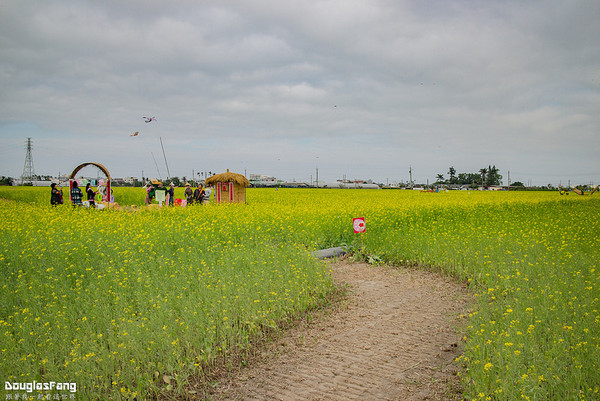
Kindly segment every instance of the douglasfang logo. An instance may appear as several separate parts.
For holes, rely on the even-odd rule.
[[[39,382],[35,381],[31,382],[13,382],[13,383],[6,381],[5,384],[5,391],[25,391],[29,393],[36,391],[69,391],[74,394],[77,390],[77,384],[69,382],[56,382],[52,381],[48,382]]]

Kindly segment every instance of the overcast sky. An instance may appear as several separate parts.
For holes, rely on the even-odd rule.
[[[157,1],[143,0],[68,1],[0,0],[0,175],[19,177],[24,170],[26,138],[32,137],[34,170],[38,174],[70,173],[81,162],[104,163],[113,177],[138,176],[167,178],[168,173],[160,144],[161,137],[171,176],[188,176],[199,171],[267,174],[286,180],[313,181],[318,167],[319,180],[370,179],[380,182],[408,181],[410,167],[416,182],[434,181],[438,173],[446,175],[451,165],[459,172],[474,172],[491,164],[499,168],[505,180],[536,184],[600,183],[600,1],[527,1],[279,0],[208,1],[186,0]],[[145,123],[143,117],[156,117],[156,121]]]

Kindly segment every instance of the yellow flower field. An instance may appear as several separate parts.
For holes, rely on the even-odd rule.
[[[0,198],[16,200],[0,202],[0,274],[2,278],[0,304],[0,371],[7,382],[76,381],[78,399],[142,399],[162,394],[184,394],[187,381],[200,375],[214,358],[251,346],[253,339],[296,314],[326,302],[333,287],[327,264],[309,256],[312,250],[345,244],[363,257],[374,256],[392,264],[430,265],[471,283],[478,302],[469,317],[460,364],[465,397],[475,399],[598,399],[600,395],[600,304],[599,233],[600,196],[561,196],[555,192],[492,192],[460,191],[425,193],[415,191],[292,189],[248,189],[246,205],[214,205],[135,212],[75,209],[70,206],[50,207],[48,188],[1,188]],[[144,204],[142,189],[115,188],[115,200],[123,205]],[[353,217],[366,217],[367,231],[363,236],[364,250],[351,225]]]

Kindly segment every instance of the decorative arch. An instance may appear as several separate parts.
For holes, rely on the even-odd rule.
[[[107,190],[106,192],[106,196],[103,196],[103,201],[110,202],[111,186],[111,177],[109,172],[106,167],[101,164],[92,162],[87,162],[79,165],[72,172],[69,177],[69,198],[71,201],[71,190],[73,187],[73,182],[77,173],[86,166],[91,165],[95,166],[101,170],[105,174],[107,178],[107,182],[106,186]]]
[[[89,165],[91,165],[95,166],[101,170],[106,176],[108,181],[111,179],[110,174],[106,168],[102,164],[91,162],[87,162],[81,164],[74,169],[69,178],[74,179],[76,175],[77,171],[78,172],[85,167]]]

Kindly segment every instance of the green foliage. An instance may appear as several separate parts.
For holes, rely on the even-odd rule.
[[[449,178],[445,181],[442,174],[437,174],[436,179],[436,183],[442,183],[454,185],[468,185],[481,186],[482,184],[487,186],[494,185],[500,185],[502,177],[499,173],[499,169],[491,165],[486,168],[480,169],[478,173],[460,173],[456,174],[456,169],[452,166],[450,167],[448,172]]]
[[[491,398],[497,400],[532,399],[598,399],[600,392],[600,287],[600,245],[597,234],[600,229],[600,200],[574,196],[563,200],[556,194],[553,198],[533,203],[507,203],[421,208],[418,213],[392,219],[383,230],[396,226],[385,235],[376,235],[377,243],[369,241],[368,251],[375,254],[385,252],[390,260],[439,266],[469,282],[476,293],[477,305],[469,318],[464,355],[458,360],[464,365],[463,382],[467,399]],[[509,196],[525,196],[529,194],[516,192]]]
[[[253,216],[252,209],[244,206],[171,208],[160,211],[124,212],[10,202],[1,202],[0,208],[4,223],[0,228],[0,274],[2,289],[0,301],[0,369],[8,381],[68,381],[78,383],[77,399],[149,399],[162,393],[168,397],[180,394],[190,377],[199,375],[216,358],[235,350],[249,348],[251,340],[296,314],[322,303],[333,287],[325,264],[312,258],[307,249],[272,233],[279,230],[278,216],[261,214],[260,222]],[[172,378],[168,384],[155,379],[165,375]]]
[[[0,300],[0,371],[7,372],[5,380],[74,380],[80,384],[82,399],[136,399],[185,397],[183,386],[193,377],[201,376],[202,368],[229,351],[250,346],[251,339],[286,318],[323,302],[333,288],[326,264],[309,257],[312,250],[345,244],[365,261],[436,266],[471,284],[477,300],[468,318],[461,375],[467,399],[598,399],[600,378],[600,239],[600,196],[561,196],[556,192],[512,192],[460,191],[425,193],[413,191],[329,190],[306,189],[248,190],[246,205],[215,205],[136,212],[102,211],[49,206],[49,188],[0,188],[0,197],[19,202],[0,202],[0,274],[2,289]],[[145,193],[138,188],[115,188],[115,198],[123,205],[144,203]],[[368,230],[360,237],[352,232],[352,217],[365,216]]]

